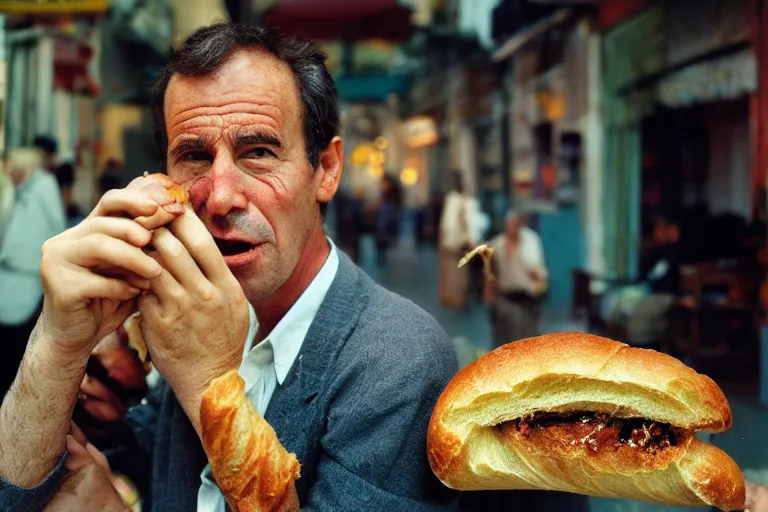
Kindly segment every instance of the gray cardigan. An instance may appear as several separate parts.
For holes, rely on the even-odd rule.
[[[302,511],[410,511],[457,511],[459,494],[442,486],[432,473],[427,462],[425,441],[428,422],[438,396],[458,368],[451,343],[436,321],[413,303],[382,288],[340,252],[340,265],[335,279],[309,331],[298,356],[283,385],[276,389],[265,416],[288,451],[296,454],[302,466],[297,488]],[[158,512],[195,511],[201,472],[207,460],[199,440],[169,386],[164,384],[156,399],[131,411],[129,420],[140,446],[151,456],[151,509]],[[51,477],[35,490],[20,490],[0,481],[0,509],[23,512],[37,510],[49,499],[63,471],[61,463]]]

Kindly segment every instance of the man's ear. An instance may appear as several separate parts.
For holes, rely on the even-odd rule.
[[[321,152],[319,164],[315,172],[318,173],[318,178],[320,181],[316,194],[317,201],[321,203],[327,203],[332,199],[338,188],[342,176],[344,160],[343,151],[343,141],[341,137],[335,136],[327,147]]]

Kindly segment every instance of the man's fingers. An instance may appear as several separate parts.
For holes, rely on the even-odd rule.
[[[81,384],[80,389],[81,394],[80,403],[84,409],[97,419],[108,422],[119,421],[123,416],[125,411],[125,407],[121,400],[108,388],[101,382],[97,379],[93,378],[86,374]]]
[[[176,218],[179,215],[184,212],[183,207],[172,202],[171,204],[157,209],[151,216],[142,216],[135,218],[135,222],[146,228],[146,229],[153,230],[166,225]]]
[[[132,286],[141,290],[150,290],[150,284],[149,280],[122,268],[109,266],[100,266],[94,268],[93,271],[98,274],[103,276],[119,278],[124,280]]]
[[[207,279],[184,245],[166,228],[160,228],[155,231],[152,241],[152,245],[162,259],[164,269],[168,271],[181,286],[188,289],[202,286],[208,283]]]
[[[72,435],[67,435],[66,442],[66,447],[68,454],[65,466],[69,471],[76,471],[84,467],[90,463],[93,462],[91,457],[86,448],[82,445],[78,443]]]
[[[160,192],[155,192],[147,193],[147,191],[133,188],[111,190],[105,193],[88,218],[107,216],[121,216],[131,218],[146,216],[151,216],[159,208],[160,203],[155,197],[160,197]],[[171,199],[169,194],[166,193],[168,203]]]
[[[78,225],[76,229],[81,236],[98,233],[122,240],[137,247],[143,247],[151,241],[152,232],[133,220],[125,218],[113,217],[94,217],[87,220]]]
[[[138,296],[140,290],[120,279],[101,276],[82,270],[71,277],[72,283],[69,287],[68,291],[63,293],[78,294],[78,298],[95,299],[113,299],[119,301],[129,301]],[[71,298],[62,297],[60,300],[65,303],[69,303]],[[74,281],[77,281],[77,291],[74,291]],[[130,310],[131,305],[129,302],[127,305]],[[126,310],[126,316],[130,312]]]
[[[78,427],[74,421],[70,421],[70,431],[69,433],[80,445],[85,446],[87,443],[87,439],[85,435],[82,430]]]
[[[139,299],[139,309],[141,309],[141,305],[144,295],[152,296],[156,305],[169,311],[173,308],[184,307],[183,301],[188,295],[186,291],[166,267],[167,265],[165,258],[158,252],[154,251],[148,254],[160,264],[163,269],[162,273],[150,281],[150,293],[142,295]]]
[[[224,276],[229,276],[231,274],[212,236],[201,220],[188,208],[186,213],[173,221],[169,226],[172,233],[185,247],[204,274],[211,282],[215,283]]]
[[[93,444],[87,442],[86,447],[85,445],[86,450],[95,462],[106,471],[111,473],[111,469],[107,459],[102,452],[97,449]]]
[[[124,416],[124,407],[121,405],[116,407],[115,404],[97,399],[86,398],[84,399],[80,399],[79,403],[88,414],[99,421],[107,423],[113,423],[121,420]]]
[[[70,258],[71,263],[86,268],[95,267],[100,265],[123,268],[145,279],[151,279],[157,276],[162,270],[158,263],[148,256],[140,249],[124,241],[99,233],[94,233],[79,240],[71,245],[72,254]]]
[[[97,398],[106,401],[113,401],[113,397],[116,401],[116,397],[109,388],[96,378],[94,378],[87,374],[85,374],[80,387],[80,391],[92,398]]]

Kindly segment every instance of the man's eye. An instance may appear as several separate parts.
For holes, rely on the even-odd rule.
[[[208,161],[212,160],[211,156],[209,153],[202,151],[192,151],[183,154],[180,158],[181,161]]]
[[[259,159],[264,158],[270,156],[275,156],[273,152],[266,148],[262,147],[258,147],[251,150],[247,152],[244,156],[247,158],[255,158]]]

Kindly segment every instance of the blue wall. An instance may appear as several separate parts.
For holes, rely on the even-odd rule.
[[[563,313],[567,312],[571,306],[572,288],[572,268],[585,266],[585,260],[584,234],[579,217],[578,207],[561,207],[556,213],[539,213],[537,230],[541,236],[546,262],[549,272],[549,291],[545,299],[544,307],[552,311]]]

